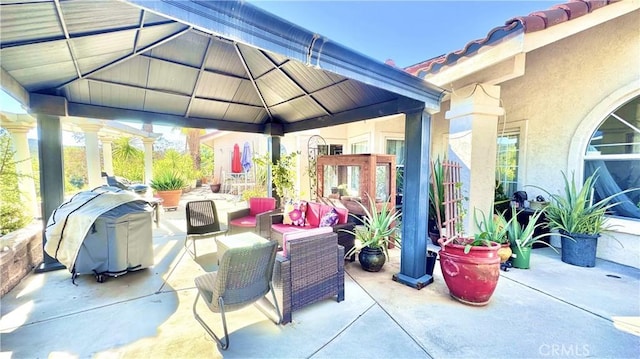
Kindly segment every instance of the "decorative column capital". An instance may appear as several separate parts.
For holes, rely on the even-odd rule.
[[[86,133],[96,133],[102,129],[103,127],[103,125],[99,124],[78,124],[78,128],[79,126],[81,130]]]

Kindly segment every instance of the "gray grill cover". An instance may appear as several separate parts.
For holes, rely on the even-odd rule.
[[[69,201],[60,206],[52,215],[47,224],[45,251],[66,266],[70,272],[79,274],[102,273],[115,276],[130,271],[146,268],[153,265],[152,226],[152,209],[144,199],[128,191],[124,191],[111,187],[101,187],[92,191],[80,192]]]

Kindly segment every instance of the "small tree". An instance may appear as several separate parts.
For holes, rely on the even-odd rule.
[[[19,175],[16,170],[16,163],[12,160],[15,152],[11,148],[11,140],[9,135],[4,129],[0,129],[0,197],[2,200],[0,202],[0,235],[4,235],[11,232],[24,227],[30,221],[30,217],[26,213],[21,199],[18,185]]]

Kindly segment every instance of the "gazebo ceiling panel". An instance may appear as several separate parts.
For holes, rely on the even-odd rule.
[[[91,78],[114,82],[116,83],[130,85],[142,88],[146,86],[149,73],[151,59],[143,56],[136,56],[126,61],[99,72],[92,75]]]
[[[91,104],[94,105],[109,107],[118,107],[127,109],[142,110],[144,109],[145,99],[145,90],[138,88],[114,84],[105,83],[93,81],[89,81],[88,93],[90,94]],[[80,88],[78,89],[81,91],[84,89]]]
[[[224,118],[229,121],[242,122],[257,124],[263,124],[267,118],[267,114],[265,110],[260,107],[240,105],[241,104],[235,104],[230,106]]]
[[[206,48],[208,41],[207,37],[197,34],[192,31],[190,31],[172,40],[154,48],[150,52],[151,56],[194,67],[199,68],[202,64]]]
[[[120,53],[123,51],[127,51],[131,52],[133,48],[136,34],[136,30],[130,30],[126,31],[122,31],[97,35],[89,37],[87,36],[76,38],[70,40],[74,54],[77,59],[81,59],[94,56],[98,56],[113,53]]]
[[[139,27],[140,17],[141,11],[123,2],[110,3],[106,7],[103,1],[60,1],[60,5],[68,31],[72,35],[101,32],[107,30],[113,30],[117,29]]]
[[[275,66],[261,51],[247,46],[238,45],[240,52],[242,57],[246,63],[252,78],[257,79],[269,71],[273,70]]]
[[[156,113],[163,113],[184,116],[186,112],[190,97],[154,91],[147,90],[145,95],[144,106],[144,110]]]
[[[346,80],[343,77],[310,67],[296,61],[289,61],[282,66],[282,70],[290,77],[296,79],[297,84],[301,86],[307,93],[312,93],[318,90],[329,86],[339,81]]]
[[[138,51],[148,46],[156,43],[175,34],[179,33],[184,30],[188,27],[183,24],[172,22],[171,23],[154,25],[142,28],[139,32],[139,36],[137,42],[136,50]]]
[[[155,60],[150,61],[149,76],[146,87],[157,90],[164,90],[190,96],[193,92],[198,74],[198,70],[183,66],[177,66],[167,62]]]
[[[106,63],[110,63],[115,61],[129,54],[129,50],[123,50],[119,52],[114,52],[98,56],[92,56],[80,59],[77,60],[79,68],[81,73],[87,74],[102,67]],[[92,75],[88,77],[93,77]]]
[[[229,103],[219,101],[200,99],[197,98],[192,101],[190,112],[190,117],[211,118],[223,118],[229,107]]]
[[[302,90],[294,81],[279,70],[274,70],[260,77],[256,82],[256,83],[268,106],[272,106],[297,97],[304,95]]]
[[[313,93],[313,97],[325,106],[331,113],[335,113],[340,112],[348,108],[353,108],[357,106],[357,102],[355,101],[337,86],[330,88],[326,88]]]
[[[72,62],[67,46],[65,41],[53,41],[46,43],[41,43],[25,45],[14,47],[3,48],[0,52],[2,68],[8,71],[20,70],[43,67],[54,68],[59,63]],[[46,53],[46,56],[41,55]]]
[[[82,79],[73,82],[64,87],[63,91],[65,95],[70,102],[83,103],[92,103],[90,93],[90,80]]]
[[[0,23],[0,31],[2,39],[2,47],[15,43],[40,39],[64,38],[64,33],[55,11],[55,5],[52,3],[27,3],[25,4],[19,4],[2,6],[2,20]],[[22,16],[27,12],[30,16]]]
[[[259,98],[253,85],[249,80],[243,80],[240,84],[236,91],[233,95],[232,101],[237,103],[258,106],[262,107],[263,105]]]
[[[309,118],[315,118],[326,114],[320,106],[309,97],[301,97],[282,103],[271,108],[273,116],[286,121],[287,122],[294,122]]]
[[[232,101],[237,90],[241,86],[242,82],[248,82],[247,80],[243,80],[239,78],[220,75],[220,74],[204,71],[201,76],[196,92],[197,97],[227,101]],[[257,104],[254,101],[250,102],[259,106],[259,99]],[[254,92],[252,97],[256,97]]]
[[[235,46],[231,43],[217,39],[212,38],[212,43],[210,51],[205,62],[205,69],[245,78],[248,78],[247,73],[237,52]]]

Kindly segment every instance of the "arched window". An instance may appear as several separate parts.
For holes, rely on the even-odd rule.
[[[607,197],[620,191],[635,188],[640,188],[640,97],[635,97],[608,115],[592,135],[584,155],[584,179],[598,170],[599,175],[594,196],[596,200]],[[616,197],[614,201],[620,203],[611,209],[611,215],[640,220],[640,190],[630,192]]]

